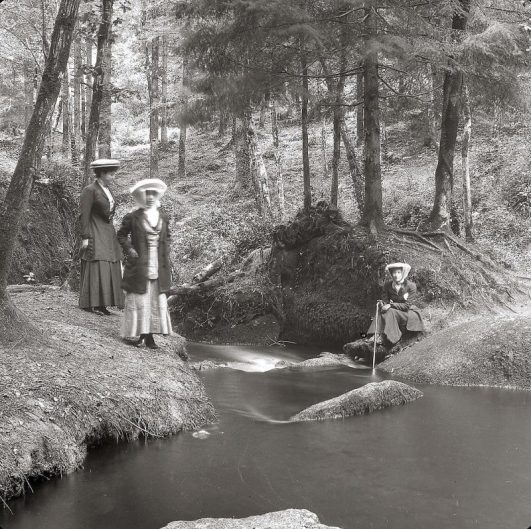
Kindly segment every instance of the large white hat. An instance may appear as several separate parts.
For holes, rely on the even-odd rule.
[[[116,159],[97,159],[90,164],[90,167],[94,169],[94,170],[99,169],[118,169],[120,166],[120,161]]]
[[[402,279],[405,279],[408,275],[411,269],[411,266],[407,263],[399,262],[395,263],[387,264],[386,269],[390,274],[392,269],[402,269]]]
[[[157,178],[153,178],[151,179],[145,179],[141,180],[135,184],[130,188],[130,194],[136,194],[142,192],[151,191],[155,191],[161,196],[166,192],[167,186],[163,181]]]

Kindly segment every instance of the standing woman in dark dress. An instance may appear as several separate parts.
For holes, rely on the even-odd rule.
[[[392,263],[385,267],[391,278],[384,283],[382,299],[379,303],[379,318],[377,330],[380,336],[375,336],[376,341],[385,345],[394,345],[400,340],[404,331],[421,332],[425,330],[421,315],[414,303],[417,292],[416,284],[407,278],[412,266],[406,263]],[[366,334],[375,334],[375,321],[373,321]]]
[[[170,236],[168,218],[160,208],[160,199],[166,190],[166,184],[159,179],[143,179],[130,189],[140,207],[123,218],[118,234],[119,241],[127,258],[125,264],[122,285],[126,292],[125,305],[121,331],[121,337],[129,343],[138,346],[144,344],[151,349],[158,349],[152,334],[168,335],[173,333],[167,303],[167,295],[171,285],[171,267],[169,259],[169,246]],[[139,339],[133,342],[134,337]]]
[[[107,306],[123,307],[123,293],[121,289],[121,251],[113,224],[113,220],[115,209],[115,201],[108,187],[112,182],[120,164],[119,160],[107,159],[100,159],[91,163],[96,178],[94,182],[83,189],[80,199],[81,251],[81,272],[79,306],[84,310],[110,316]]]

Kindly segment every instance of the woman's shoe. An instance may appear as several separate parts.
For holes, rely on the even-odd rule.
[[[158,349],[159,347],[155,342],[152,334],[147,334],[149,335],[146,335],[145,343],[148,348],[153,349]]]
[[[112,313],[104,306],[98,306],[100,307],[95,307],[95,310],[103,314],[104,315],[112,315]]]

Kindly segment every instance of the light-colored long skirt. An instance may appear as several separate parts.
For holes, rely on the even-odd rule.
[[[91,261],[81,260],[80,292],[79,305],[82,308],[86,308],[104,306],[114,306],[120,308],[124,307],[124,299],[123,292],[121,288],[121,266],[119,261],[115,262],[103,261]]]
[[[126,293],[124,314],[122,322],[121,333],[121,338],[133,338],[143,334],[160,334],[167,335],[172,333],[171,321],[168,309],[166,294],[159,294],[158,278],[154,280],[148,280],[147,285],[146,293],[142,294],[132,293]]]

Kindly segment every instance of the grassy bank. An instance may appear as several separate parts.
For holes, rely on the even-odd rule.
[[[179,335],[160,340],[160,350],[138,349],[122,343],[119,338],[120,312],[107,317],[88,314],[78,309],[76,296],[56,290],[38,290],[13,294],[14,301],[43,333],[43,337],[30,346],[14,344],[0,351],[0,496],[4,499],[20,494],[31,488],[31,480],[70,473],[83,462],[88,447],[110,440],[133,439],[139,436],[160,437],[196,428],[215,419],[215,414],[201,383],[178,354],[185,356],[185,341]]]

